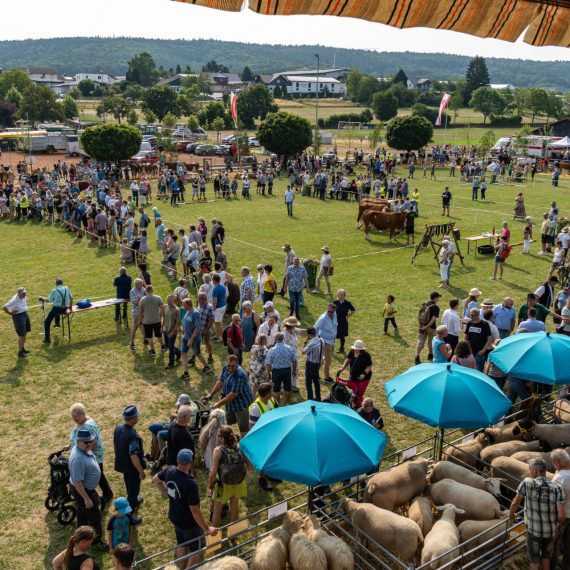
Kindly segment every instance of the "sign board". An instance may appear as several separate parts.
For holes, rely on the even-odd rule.
[[[414,457],[417,453],[417,447],[415,446],[410,448],[403,450],[402,455],[402,460],[406,460]]]
[[[277,504],[268,509],[268,519],[266,520],[272,520],[270,519],[275,518],[284,514],[287,512],[288,506],[287,501],[283,501],[283,502]]]
[[[221,533],[219,532],[216,536],[206,535],[206,557],[217,551],[221,549]]]
[[[237,522],[227,527],[227,537],[230,538],[241,533],[245,531],[249,528],[249,519],[244,519]]]

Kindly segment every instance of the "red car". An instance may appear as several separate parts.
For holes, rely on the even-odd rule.
[[[135,155],[131,157],[131,161],[142,163],[156,163],[159,159],[159,155],[157,151],[153,150],[146,150],[144,151],[140,151]]]

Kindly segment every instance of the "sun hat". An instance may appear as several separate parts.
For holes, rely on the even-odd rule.
[[[351,349],[356,350],[366,350],[364,342],[361,340],[359,339],[355,341],[353,346],[351,346]]]
[[[97,438],[87,429],[79,429],[76,434],[76,441],[81,441],[87,443],[88,443],[95,440]]]
[[[182,464],[188,464],[192,462],[193,460],[193,453],[190,449],[184,448],[178,452],[177,457],[177,463]]]
[[[123,411],[123,418],[126,419],[132,419],[136,417],[140,416],[140,412],[136,406],[137,405],[131,405],[126,407],[125,407]]]
[[[478,288],[474,287],[475,288],[470,289],[469,294],[472,296],[479,296],[482,294],[481,292]]]
[[[323,246],[321,249],[321,251],[326,252],[324,253],[329,253],[329,249],[328,246]]]
[[[567,233],[570,231],[570,227],[569,226],[565,226],[562,230],[562,232]]]
[[[285,249],[289,248],[290,250],[291,246],[289,243],[285,243],[282,248]]]
[[[301,323],[293,316],[291,316],[284,320],[283,319],[283,324],[284,326],[293,327],[297,326]]]
[[[126,515],[132,512],[132,509],[129,504],[127,498],[123,497],[118,497],[114,502],[114,507],[117,512],[122,515]]]
[[[179,395],[178,400],[177,398],[176,406],[180,406],[189,404],[191,400],[190,401],[190,396],[184,393]]]
[[[493,301],[490,299],[485,299],[482,304],[482,306],[493,307],[494,305]]]

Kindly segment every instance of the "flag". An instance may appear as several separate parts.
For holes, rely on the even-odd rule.
[[[232,118],[237,129],[237,104],[238,96],[233,92],[231,92],[230,99],[231,112]]]
[[[441,102],[440,101],[439,112],[438,117],[435,123],[436,126],[441,126],[441,122],[442,114],[444,110],[447,106],[451,98],[451,94],[444,93]]]

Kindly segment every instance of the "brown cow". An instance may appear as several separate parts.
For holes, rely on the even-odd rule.
[[[387,200],[379,199],[362,199],[359,204],[359,209],[357,217],[356,225],[357,229],[361,226],[360,222],[362,215],[366,210],[370,209],[374,209],[379,211],[383,211],[385,207],[389,209],[389,204]]]
[[[376,210],[366,210],[362,216],[362,222],[364,223],[365,239],[370,239],[369,234],[371,226],[373,226],[379,230],[390,229],[390,240],[392,240],[393,236],[400,231],[403,227],[406,213],[402,212],[380,212]]]

